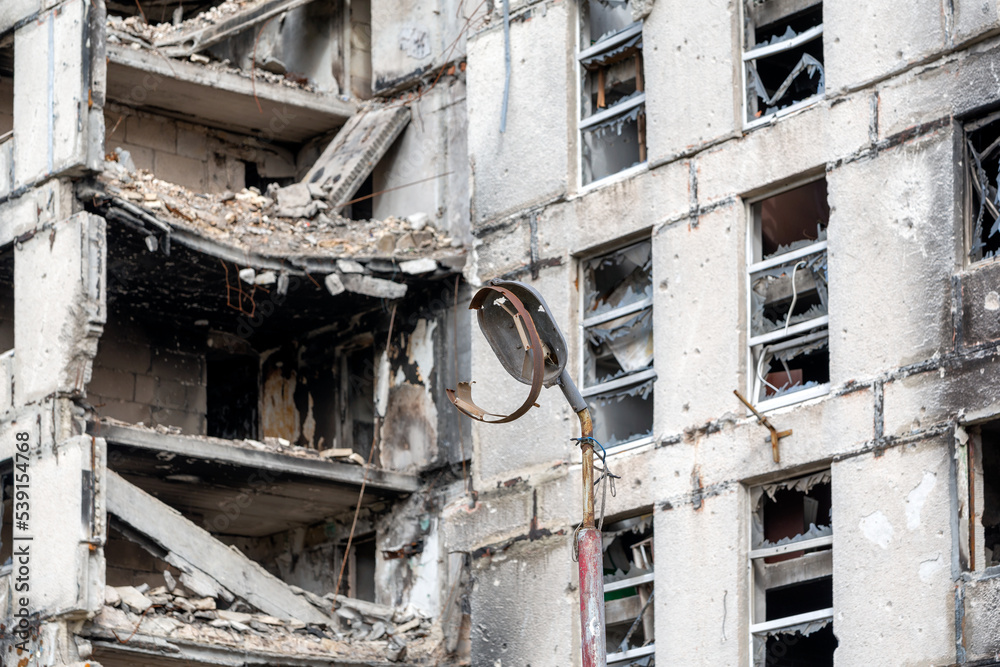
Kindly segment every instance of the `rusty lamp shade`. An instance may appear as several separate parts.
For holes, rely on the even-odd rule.
[[[528,338],[527,332],[523,330],[520,319],[512,315],[516,310],[503,295],[489,286],[480,290],[472,300],[472,307],[477,307],[480,328],[503,367],[512,377],[525,384],[532,384],[532,363],[531,352],[525,349],[525,343]],[[544,358],[542,383],[546,388],[557,384],[565,366],[567,353],[566,340],[551,315],[549,309],[542,296],[531,286],[515,281],[495,281],[490,284],[507,290],[519,300],[528,314],[541,342]]]
[[[531,386],[527,398],[518,409],[507,415],[491,413],[475,404],[471,395],[471,383],[461,382],[455,390],[447,390],[448,397],[462,413],[476,420],[492,423],[504,423],[519,418],[532,407],[542,387],[559,385],[576,413],[587,407],[566,369],[567,347],[565,339],[542,296],[533,288],[521,282],[495,280],[477,292],[470,303],[470,309],[477,310],[480,328],[503,367],[514,379]]]

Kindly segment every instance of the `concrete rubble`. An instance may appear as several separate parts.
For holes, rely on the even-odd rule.
[[[319,658],[386,661],[396,663],[405,660],[407,664],[435,664],[435,649],[440,640],[432,623],[415,612],[403,612],[340,596],[335,603],[332,595],[322,598],[309,594],[308,599],[320,608],[331,608],[336,604],[339,622],[328,625],[309,625],[296,620],[284,620],[249,610],[240,612],[236,608],[248,609],[242,601],[223,609],[214,597],[199,598],[186,588],[161,586],[141,591],[132,586],[112,587],[105,588],[105,603],[100,612],[83,628],[83,634],[93,642],[128,640],[128,644],[152,649],[161,655],[182,654],[184,646],[190,644],[208,644],[248,653],[299,655]]]
[[[342,217],[321,199],[312,199],[305,185],[277,189],[275,198],[254,188],[214,195],[193,192],[185,187],[158,179],[155,174],[144,170],[130,172],[117,160],[108,163],[109,167],[97,181],[95,189],[86,189],[83,194],[99,211],[116,200],[136,206],[165,225],[213,240],[275,256],[304,255],[340,256],[353,259],[348,272],[356,272],[360,259],[408,259],[415,256],[432,261],[439,256],[447,256],[452,264],[463,252],[455,247],[454,238],[423,224],[416,229],[408,220],[391,217],[383,220],[356,221]]]

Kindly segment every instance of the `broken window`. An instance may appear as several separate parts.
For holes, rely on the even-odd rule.
[[[619,667],[654,667],[654,591],[652,514],[647,514],[607,525],[602,533],[605,546],[603,566],[604,576],[607,664]]]
[[[593,417],[596,438],[608,448],[630,442],[634,444],[652,436],[653,402],[652,391],[656,373],[653,367],[651,241],[643,241],[610,253],[586,260],[582,264],[584,290],[583,337],[583,395],[588,401]]]
[[[754,667],[816,667],[833,665],[833,654],[837,644],[833,629],[832,546],[833,542],[831,480],[828,470],[784,481],[751,488],[751,545],[749,553],[752,599],[751,635]]]
[[[589,0],[581,4],[581,49],[578,55],[581,71],[581,118],[580,123],[582,162],[582,181],[585,185],[646,161],[643,63],[642,52],[642,21],[634,22],[628,0]]]
[[[6,44],[3,38],[0,38],[0,195],[8,193],[12,186],[11,175],[13,168],[13,127],[14,92],[13,79],[14,72],[12,40],[8,38]]]
[[[1000,248],[1000,199],[998,192],[1000,173],[1000,110],[965,125],[965,184],[965,211],[970,260],[977,261],[994,257]]]
[[[814,0],[745,0],[744,9],[745,36],[743,58],[744,63],[746,119],[748,123],[783,110],[790,110],[802,106],[823,93],[825,88],[822,3]]]
[[[829,218],[826,181],[821,179],[770,196],[751,204],[751,223],[748,276],[750,377],[752,401],[766,408],[779,407],[827,393],[829,385],[827,226]]]
[[[958,438],[959,453],[957,459],[961,493],[960,509],[961,555],[964,565],[972,571],[1000,565],[1000,419],[963,429],[959,429]]]

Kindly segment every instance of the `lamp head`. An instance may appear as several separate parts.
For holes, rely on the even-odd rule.
[[[532,384],[533,365],[529,329],[533,325],[542,346],[543,364],[543,386],[550,387],[558,382],[566,364],[567,350],[566,341],[541,294],[531,286],[517,281],[494,280],[490,283],[493,287],[484,287],[475,295],[470,304],[470,308],[478,310],[478,320],[482,331],[494,352],[506,371],[513,377],[524,384]],[[530,319],[530,323],[523,322],[518,307],[494,287],[502,288],[519,301]]]

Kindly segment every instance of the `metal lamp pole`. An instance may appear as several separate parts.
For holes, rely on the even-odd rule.
[[[535,289],[521,282],[495,280],[475,294],[469,308],[477,311],[480,328],[507,372],[518,381],[531,386],[528,397],[518,409],[507,415],[493,414],[476,405],[471,396],[471,384],[463,382],[454,390],[447,390],[449,398],[462,413],[483,423],[505,423],[519,418],[532,407],[543,385],[547,387],[558,385],[579,419],[581,427],[583,505],[582,524],[577,536],[580,598],[582,667],[606,667],[606,650],[602,536],[595,524],[594,497],[594,447],[592,418],[587,404],[565,368],[566,342],[545,301]]]

